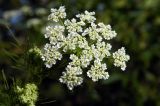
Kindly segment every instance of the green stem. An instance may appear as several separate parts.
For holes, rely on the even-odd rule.
[[[15,36],[11,30],[8,25],[5,25],[5,26],[8,30],[12,37],[16,42],[19,47],[20,45],[18,41]]]
[[[9,87],[5,74],[3,69],[2,71],[2,75],[4,80],[6,90],[7,89],[9,89]]]

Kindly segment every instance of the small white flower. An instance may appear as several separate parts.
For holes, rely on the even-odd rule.
[[[80,77],[78,76],[82,74],[82,69],[79,67],[74,67],[70,65],[68,65],[66,69],[66,72],[63,72],[61,78],[59,79],[61,83],[65,83],[69,89],[70,90],[71,90],[76,86],[81,85],[83,81],[84,80]]]
[[[69,63],[70,65],[75,66],[81,66],[81,61],[80,60],[76,55],[72,54],[71,53],[70,58],[72,61],[73,62]]]
[[[129,54],[128,56],[127,54],[126,56],[125,49],[123,46],[122,48],[118,49],[119,50],[114,53],[113,54],[114,61],[114,65],[118,67],[121,67],[122,70],[125,70],[126,66],[126,65],[125,61],[126,63],[130,58]]]
[[[45,64],[47,68],[51,68],[52,66],[52,65],[56,64],[56,60],[61,60],[62,56],[62,55],[55,46],[49,45],[51,44],[46,44],[44,48],[44,51],[41,57],[44,62],[45,60]]]
[[[89,50],[83,50],[81,55],[80,58],[81,63],[81,67],[86,68],[89,64],[90,66],[90,62],[93,58],[93,54],[91,50],[92,49],[87,49]]]
[[[77,36],[78,33],[69,33],[65,40],[64,39],[64,44],[63,51],[66,52],[68,51],[66,50],[75,50],[77,45],[78,37],[77,39],[78,34]]]
[[[67,19],[67,21],[66,19],[64,23],[66,27],[67,30],[68,28],[68,32],[82,32],[82,27],[83,25],[84,27],[85,23],[81,21],[82,22],[77,22],[76,19],[73,18],[71,21]]]
[[[88,35],[89,35],[89,36],[91,40],[95,40],[102,41],[102,37],[100,36],[98,32],[97,25],[95,23],[91,23],[91,27],[85,29],[83,33],[82,34],[83,36]]]
[[[71,32],[71,34],[70,32],[64,41],[63,46],[64,44],[63,51],[66,52],[68,50],[75,50],[78,46],[80,48],[84,48],[88,47],[88,43],[86,39],[87,38],[82,37],[82,36],[75,32]]]
[[[56,47],[62,46],[61,42],[65,40],[65,37],[63,33],[64,33],[65,27],[63,26],[57,25],[55,26],[48,26],[46,27],[46,31],[45,38],[49,38],[51,44],[56,45],[60,45]]]
[[[106,68],[106,64],[102,64],[100,61],[100,59],[99,61],[98,59],[94,61],[94,65],[92,65],[90,70],[87,72],[87,75],[90,79],[91,77],[94,82],[99,80],[100,79],[108,79],[109,77],[109,76],[108,72],[106,72],[104,71],[108,68]]]
[[[59,9],[55,9],[51,8],[51,13],[48,17],[49,20],[54,20],[52,21],[58,22],[60,18],[61,19],[66,18],[65,6],[64,8],[64,6],[60,6],[60,8]]]
[[[93,53],[95,54],[95,58],[99,58],[101,60],[106,57],[110,56],[110,54],[109,49],[110,51],[112,46],[111,45],[107,43],[107,44],[104,42],[97,42],[96,45],[96,51],[100,53],[96,53],[99,54],[97,57],[95,53],[97,52]]]
[[[94,18],[95,12],[91,12],[85,11],[84,14],[79,14],[75,16],[78,18],[80,18],[81,21],[88,21],[86,22],[91,23],[95,21],[96,20],[95,16]]]
[[[87,48],[88,47],[88,43],[85,37],[83,37],[80,35],[76,37],[78,38],[77,44],[79,48]]]
[[[116,37],[117,34],[114,30],[113,32],[110,25],[104,25],[103,23],[99,23],[98,26],[101,28],[98,29],[99,31],[102,35],[104,39],[109,40],[115,37]]]

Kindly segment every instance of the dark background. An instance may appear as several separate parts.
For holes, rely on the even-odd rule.
[[[82,105],[92,106],[160,106],[160,0],[0,0],[0,106],[10,106],[14,104],[19,104],[14,98],[12,94],[14,83],[23,85],[25,83],[34,82],[39,84],[39,99],[36,105],[39,106],[52,106],[56,105],[73,106],[84,106]],[[45,42],[43,35],[45,26],[47,25],[47,17],[50,12],[50,8],[56,8],[62,5],[65,5],[68,16],[70,19],[76,14],[87,10],[96,12],[96,17],[98,22],[103,22],[106,24],[110,24],[116,31],[118,35],[112,42],[112,45],[118,48],[122,46],[126,47],[126,52],[130,55],[131,59],[127,64],[127,68],[124,72],[119,69],[114,68],[109,70],[110,78],[107,80],[94,83],[90,80],[86,80],[81,86],[77,87],[72,91],[69,91],[65,85],[61,84],[58,80],[59,76],[52,71],[44,70],[29,66],[27,65],[30,63],[35,66],[41,64],[39,57],[35,57],[30,60],[28,58],[25,54],[28,49],[35,46],[42,47]],[[7,80],[8,87],[4,86]]]

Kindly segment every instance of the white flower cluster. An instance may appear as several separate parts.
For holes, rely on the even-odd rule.
[[[65,18],[66,17],[65,8],[64,6],[61,6],[58,10],[53,8],[51,8],[51,13],[48,17],[49,20],[53,20],[53,21],[57,22],[61,19]]]
[[[79,19],[84,22],[84,21],[88,21],[86,22],[91,23],[95,21],[96,20],[95,16],[94,18],[95,12],[91,12],[85,11],[84,14],[80,14],[76,15],[77,18],[81,18]]]
[[[103,65],[100,61],[100,59],[99,61],[98,59],[94,61],[94,65],[91,66],[91,68],[87,73],[88,77],[92,78],[92,79],[94,82],[99,80],[100,79],[108,79],[109,77],[109,76],[108,72],[105,72],[105,71],[107,68],[105,62]]]
[[[83,21],[79,22],[75,21],[77,20],[73,18],[71,21],[67,19],[64,23],[66,27],[66,29],[69,30],[67,31],[72,33],[73,32],[82,32],[83,30],[82,31],[82,26],[86,25],[85,24]]]
[[[70,56],[70,60],[71,60],[68,64],[66,68],[66,71],[62,73],[62,75],[59,79],[61,83],[65,83],[70,90],[71,90],[76,86],[81,85],[83,81],[82,75],[83,71],[83,69],[87,69],[87,76],[93,80],[94,82],[99,80],[102,79],[108,79],[109,75],[107,71],[106,72],[107,67],[106,63],[103,62],[104,58],[113,58],[114,60],[114,65],[121,68],[123,71],[126,67],[126,63],[129,59],[129,56],[125,54],[125,49],[123,48],[120,49],[114,53],[111,53],[111,49],[112,47],[110,43],[106,43],[117,35],[115,31],[113,30],[112,29],[110,25],[106,25],[102,23],[95,24],[95,20],[96,20],[95,16],[95,12],[91,12],[85,11],[84,13],[76,15],[76,18],[70,19],[72,20],[66,19],[65,20],[66,15],[64,6],[62,6],[58,9],[51,9],[51,15],[49,15],[49,19],[50,19],[58,23],[54,26],[48,26],[46,27],[46,31],[45,38],[49,39],[50,43],[45,45],[44,49],[41,55],[42,58],[45,63],[46,67],[51,68],[54,63],[55,65],[57,60],[61,60],[63,54],[69,54]],[[87,68],[92,67],[89,69]]]
[[[80,67],[76,67],[74,66],[68,65],[66,69],[66,72],[61,73],[64,75],[59,79],[61,83],[63,83],[67,84],[67,86],[71,91],[74,87],[75,86],[82,84],[83,80],[83,78],[78,75],[81,75],[82,73],[82,69]]]
[[[109,40],[110,40],[115,37],[116,37],[117,34],[114,30],[113,32],[110,25],[106,25],[102,23],[100,23],[97,25],[101,28],[99,28],[99,32],[101,33],[104,38],[104,39]]]
[[[127,55],[126,56],[125,49],[123,46],[122,48],[118,49],[119,50],[114,53],[113,54],[114,61],[114,65],[118,67],[121,67],[122,70],[125,70],[126,66],[126,63],[124,63],[130,59],[130,57],[131,56]]]
[[[45,38],[49,38],[51,44],[54,45],[55,45],[59,48],[60,47],[60,43],[58,43],[64,40],[64,35],[63,35],[65,28],[64,26],[57,25],[55,26],[48,26],[46,27],[46,31]]]
[[[40,55],[43,55],[41,57],[44,62],[45,60],[45,64],[47,68],[51,68],[52,66],[52,65],[56,64],[56,60],[61,60],[62,56],[62,55],[58,50],[56,46],[50,44],[46,44],[44,48],[44,53]]]

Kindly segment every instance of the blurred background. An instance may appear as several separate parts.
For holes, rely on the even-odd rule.
[[[29,82],[34,82],[39,84],[39,99],[36,104],[38,106],[51,106],[55,105],[72,106],[81,106],[85,105],[90,106],[160,106],[160,0],[0,0],[0,106],[23,106],[21,105],[14,105],[14,96],[12,96],[12,87],[16,83],[22,84]],[[94,83],[90,80],[86,80],[82,86],[76,87],[73,91],[69,91],[65,85],[61,84],[58,80],[59,76],[52,71],[42,70],[33,66],[39,66],[41,60],[37,57],[27,56],[26,51],[35,46],[42,47],[45,42],[43,35],[45,26],[48,24],[47,17],[50,13],[50,8],[57,8],[62,5],[64,5],[69,18],[72,18],[75,14],[80,13],[86,10],[91,11],[95,11],[96,13],[97,22],[103,22],[111,25],[118,35],[112,42],[112,45],[118,48],[122,46],[126,47],[126,52],[130,55],[131,59],[127,64],[127,68],[124,72],[119,69],[114,68],[109,70],[110,78],[107,80]],[[30,61],[26,60],[31,57]],[[33,65],[28,65],[30,63]]]

